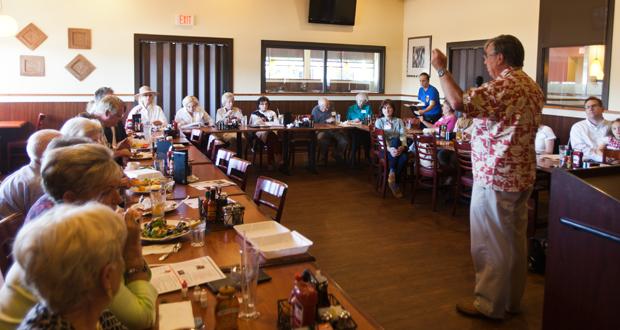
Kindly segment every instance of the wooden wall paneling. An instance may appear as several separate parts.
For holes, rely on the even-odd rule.
[[[200,48],[198,44],[194,44],[193,47],[192,68],[193,82],[193,92],[190,94],[199,97],[200,73],[200,63],[199,52]]]
[[[150,81],[150,43],[143,43],[141,44],[142,62],[142,80],[139,85],[141,85],[137,87],[139,87],[146,84]],[[138,90],[136,90],[137,94]]]
[[[215,92],[216,108],[219,108],[221,104],[221,95],[225,92],[229,92],[222,89],[222,79],[223,75],[222,71],[222,46],[218,45],[214,45],[215,49],[214,54],[215,55],[214,62],[215,63],[214,68],[214,88]]]
[[[181,76],[181,97],[185,97],[187,94],[187,86],[188,74],[187,70],[188,64],[188,45],[186,44],[182,44],[180,45],[181,51],[181,55],[180,62],[181,66],[180,70]]]
[[[548,115],[543,115],[542,121],[544,125],[551,127],[557,137],[556,141],[556,145],[567,144],[569,140],[570,136],[570,130],[573,124],[584,119],[577,118],[567,117]]]
[[[176,82],[176,44],[172,43],[168,43],[169,51],[168,63],[167,67],[169,68],[169,90],[170,94],[169,101],[169,106],[173,109],[177,107]]]
[[[213,98],[211,90],[211,50],[213,46],[207,45],[203,45],[204,51],[204,58],[203,67],[204,87],[203,89],[204,93],[204,97],[200,100],[203,105],[205,110],[214,118],[215,118],[216,105]]]
[[[169,108],[165,102],[164,86],[163,81],[163,43],[155,43],[156,53],[156,58],[154,59],[156,70],[156,85],[155,90],[159,93],[156,99],[156,103],[160,106],[166,115],[170,118],[170,116],[174,116],[174,108]]]

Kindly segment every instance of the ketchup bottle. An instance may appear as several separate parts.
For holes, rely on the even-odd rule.
[[[301,275],[297,274],[295,278],[295,283],[290,296],[289,302],[291,306],[291,327],[296,328],[313,325],[315,323],[316,309],[318,298],[317,292],[313,285],[303,281]]]

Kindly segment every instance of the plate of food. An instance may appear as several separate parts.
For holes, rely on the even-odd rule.
[[[144,185],[132,186],[129,190],[134,193],[149,193],[152,191],[161,189],[161,184],[153,184],[151,185]]]
[[[132,160],[145,160],[152,159],[152,154],[151,152],[141,151],[135,151],[137,152],[132,152],[130,158]]]
[[[132,207],[142,212],[143,215],[148,215],[151,213],[152,209],[151,205],[150,198],[144,198],[141,203],[134,204]],[[165,207],[164,212],[167,213],[175,210],[178,206],[178,204],[174,201],[166,201],[165,203]]]
[[[187,221],[157,219],[143,224],[142,226],[141,237],[142,241],[151,242],[165,242],[187,235],[190,231],[190,227]]]

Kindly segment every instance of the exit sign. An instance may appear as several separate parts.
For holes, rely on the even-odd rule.
[[[193,26],[194,24],[194,16],[192,15],[184,15],[180,14],[176,16],[176,25],[187,26]]]

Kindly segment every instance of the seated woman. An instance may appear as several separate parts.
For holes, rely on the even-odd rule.
[[[75,117],[66,121],[63,125],[60,130],[61,134],[66,137],[73,137],[88,138],[95,143],[103,144],[102,138],[103,134],[103,130],[102,126],[99,121],[93,119],[89,119],[80,117]]]
[[[18,232],[13,249],[17,267],[22,270],[24,285],[34,294],[37,303],[24,318],[18,329],[125,329],[116,316],[107,309],[119,291],[125,267],[133,266],[124,263],[123,254],[129,235],[135,235],[139,232],[137,223],[124,223],[120,216],[106,206],[96,203],[91,203],[81,206],[59,205],[42,216],[40,221],[26,225]],[[135,227],[130,232],[128,226]]]
[[[90,143],[75,145],[46,151],[41,166],[41,180],[45,193],[29,211],[26,224],[33,222],[45,222],[44,212],[59,204],[84,204],[90,201],[98,201],[113,210],[121,200],[118,189],[121,183],[122,170],[113,160],[110,150],[100,145]],[[129,237],[123,254],[126,268],[136,270],[122,282],[109,307],[113,314],[126,326],[130,328],[140,329],[152,327],[155,320],[155,311],[157,292],[150,282],[150,275],[147,268],[138,267],[144,265],[139,235],[135,234]],[[15,263],[8,272],[4,286],[0,290],[0,328],[15,328],[24,317],[30,308],[37,303],[37,298],[23,285],[24,270]],[[126,221],[135,223],[140,215],[131,209],[125,215]]]
[[[420,119],[421,123],[428,128],[434,128],[438,131],[441,125],[446,125],[448,132],[453,132],[455,124],[457,120],[455,113],[455,111],[451,106],[448,101],[444,101],[442,108],[442,117],[437,121],[434,124],[425,120],[424,118]]]
[[[552,154],[553,152],[556,137],[552,129],[548,126],[540,124],[537,131],[535,138],[535,150],[536,154]]]
[[[214,122],[207,112],[201,107],[198,99],[194,96],[186,96],[182,101],[183,107],[177,111],[174,119],[178,124],[181,129],[189,129],[201,126],[201,125],[208,126],[213,126]]]
[[[273,110],[269,110],[270,101],[267,97],[261,96],[257,101],[257,109],[250,115],[249,126],[262,126],[268,123],[279,123],[277,114]],[[277,134],[273,131],[258,131],[255,135],[261,142],[267,146],[268,160],[268,166],[270,170],[274,169],[276,164],[275,155],[281,153],[281,145],[278,139]]]
[[[151,90],[150,86],[143,86],[139,88],[139,93],[134,96],[138,99],[138,105],[131,109],[127,117],[124,128],[129,129],[133,120],[133,116],[139,114],[141,118],[141,123],[147,125],[164,126],[168,124],[168,121],[162,109],[155,103],[155,99],[157,92]]]
[[[389,99],[385,99],[380,106],[383,116],[375,121],[375,129],[380,129],[384,131],[385,138],[389,146],[388,149],[389,172],[388,179],[388,184],[393,194],[397,198],[402,198],[402,193],[399,187],[399,182],[401,179],[401,174],[407,163],[408,157],[406,141],[406,130],[403,121],[399,118],[393,116],[394,112],[394,103]]]
[[[458,133],[458,131],[461,131],[461,141],[470,141],[471,139],[473,128],[473,119],[469,117],[468,113],[461,112],[454,126],[453,132]]]
[[[620,150],[620,118],[612,121],[606,136],[600,139],[598,148],[596,152],[598,154],[602,157],[605,149],[610,150]],[[620,161],[613,156],[611,160],[608,154],[604,162],[612,164],[616,164],[620,163]]]
[[[229,124],[234,121],[240,124],[243,119],[243,115],[242,111],[238,108],[234,106],[234,94],[230,92],[225,92],[221,98],[221,102],[222,108],[219,108],[216,113],[216,124],[223,123]],[[228,145],[232,145],[236,144],[237,133],[230,133],[222,133],[212,134],[209,140],[209,146],[214,138],[221,140]]]
[[[369,118],[372,114],[371,106],[368,102],[368,97],[366,93],[358,93],[355,98],[357,102],[349,107],[347,113],[347,120],[357,122],[361,122]],[[352,152],[351,162],[355,164],[355,155],[357,155],[360,146],[364,147],[366,158],[368,159],[370,140],[369,134],[360,130],[352,130],[352,147],[351,145]]]

